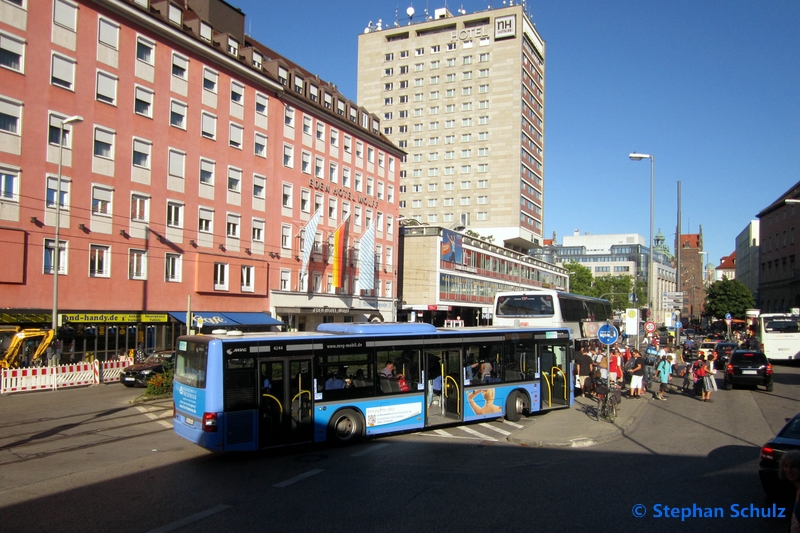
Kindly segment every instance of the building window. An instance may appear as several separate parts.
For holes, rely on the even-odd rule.
[[[111,216],[112,214],[111,207],[111,203],[113,192],[113,190],[97,186],[92,187],[92,215]]]
[[[283,165],[289,168],[293,168],[293,157],[294,153],[293,146],[289,145],[284,145]]]
[[[17,173],[12,173],[8,171],[0,171],[0,199],[7,201],[19,202],[19,181]],[[56,196],[53,193],[53,198]]]
[[[134,102],[134,109],[135,113],[152,119],[152,112],[153,92],[145,88],[138,86],[136,86],[134,90],[135,97]]]
[[[17,37],[4,32],[0,31],[0,66],[20,73],[24,73],[24,63],[25,41]]]
[[[241,125],[231,122],[229,129],[229,145],[234,148],[241,149],[243,140],[243,128]]]
[[[295,114],[295,110],[291,106],[285,105],[284,112],[285,110],[284,116],[285,114],[284,120],[286,126],[290,127],[294,127]]]
[[[133,139],[133,166],[148,169],[150,168],[150,153],[153,147],[152,143],[149,141],[144,141],[140,139]]]
[[[231,80],[231,102],[238,105],[243,106],[244,104],[244,93],[245,89],[244,86]]]
[[[265,221],[258,219],[253,219],[252,224],[252,241],[264,243],[264,233]]]
[[[116,105],[117,83],[117,78],[110,74],[98,70],[96,81],[96,98],[98,101],[106,103],[110,105]]]
[[[18,201],[18,181],[16,175],[6,172],[0,172],[0,198],[6,201]],[[47,181],[46,204],[48,208],[55,208],[56,196],[58,192],[58,177],[48,177]],[[68,209],[69,205],[70,182],[62,178],[60,192],[60,209]]]
[[[90,245],[90,269],[89,273],[90,277],[110,277],[110,262],[111,258],[110,247],[101,245]]]
[[[280,275],[280,290],[285,291],[291,290],[291,270],[281,270]]]
[[[214,211],[211,209],[200,207],[199,210],[198,227],[198,231],[202,233],[213,233],[213,221]]]
[[[187,106],[179,101],[171,101],[170,114],[170,122],[171,126],[182,129],[186,130],[186,120]]]
[[[253,194],[254,198],[265,199],[266,177],[257,175],[253,175]]]
[[[172,76],[182,80],[187,80],[188,74],[189,60],[182,56],[173,53],[172,60]]]
[[[20,120],[22,112],[22,104],[0,97],[0,131],[15,135],[19,135],[21,133],[20,128]]]
[[[205,67],[204,71],[203,86],[204,90],[208,91],[215,94],[217,93],[218,74],[215,72]]]
[[[168,157],[168,172],[170,176],[182,179],[184,178],[185,158],[185,153],[175,150],[169,150]]]
[[[306,189],[302,189],[301,192],[301,205],[300,203],[301,212],[310,213],[311,205],[311,195],[310,191]]]
[[[45,239],[44,250],[43,273],[48,274],[53,274],[55,266],[55,257],[54,253],[55,249],[55,239]],[[59,238],[58,271],[60,275],[66,275],[68,271],[67,264],[67,260],[68,256],[67,251],[67,242]]]
[[[71,58],[55,54],[52,56],[51,73],[51,84],[69,90],[73,90],[74,88],[76,62]]]
[[[254,292],[255,267],[251,266],[241,266],[241,292]]]
[[[228,281],[229,265],[226,263],[214,263],[214,290],[228,291]]]
[[[167,253],[165,257],[165,281],[170,282],[181,282],[182,259],[182,255]]]
[[[286,225],[282,225],[281,230],[281,247],[284,249],[291,249],[292,240],[291,237],[291,226]]]
[[[241,217],[238,215],[232,214],[228,214],[226,222],[226,235],[230,238],[239,239],[240,235]]]
[[[200,164],[200,183],[207,185],[213,185],[214,183],[215,163],[212,161],[204,159],[201,159]]]
[[[67,0],[55,0],[54,5],[53,22],[57,25],[76,33],[78,9],[77,4]]]
[[[203,112],[201,118],[201,135],[204,137],[212,140],[216,138],[216,130],[217,118],[209,113]]]
[[[183,228],[183,215],[184,205],[180,203],[172,201],[167,202],[167,226],[177,228]]]
[[[256,133],[254,142],[255,146],[253,150],[256,156],[261,157],[267,157],[267,136],[260,133]]]
[[[155,47],[155,43],[142,37],[138,37],[137,42],[137,47],[136,52],[137,60],[141,61],[149,65],[154,65],[154,61],[155,55],[154,51]]]
[[[147,277],[147,252],[143,250],[130,249],[129,252],[129,279],[134,280],[145,280]]]
[[[107,159],[114,159],[114,132],[99,128],[95,128],[94,137],[94,156],[101,157]]]
[[[285,208],[292,208],[292,184],[283,184],[282,201],[282,206]]]
[[[229,167],[228,170],[228,190],[237,193],[241,192],[241,184],[242,172],[241,170]]]
[[[150,198],[142,195],[134,194],[131,197],[131,220],[138,222],[147,222],[149,219],[149,206]]]

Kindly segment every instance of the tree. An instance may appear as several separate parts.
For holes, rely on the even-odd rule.
[[[749,289],[740,281],[735,279],[730,280],[723,276],[723,279],[714,283],[708,288],[705,303],[704,316],[722,318],[726,313],[730,313],[734,318],[745,319],[745,311],[755,307],[755,301],[753,296]]]
[[[570,293],[592,296],[594,295],[593,290],[593,279],[591,271],[586,267],[576,262],[572,261],[563,266],[569,271]]]
[[[629,295],[632,291],[633,281],[630,276],[625,275],[611,276],[609,275],[595,278],[593,288],[593,296],[608,299],[611,303],[612,310],[620,311],[632,306],[628,299]]]

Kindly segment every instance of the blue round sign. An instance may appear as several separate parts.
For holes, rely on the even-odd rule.
[[[609,345],[618,341],[619,335],[617,328],[610,324],[606,324],[601,326],[598,330],[597,336],[599,341],[604,344]]]
[[[675,327],[678,329],[682,329],[683,327],[682,322],[678,321],[677,323],[676,321]]]
[[[726,320],[730,320],[732,319],[732,315],[730,313],[726,313],[725,318]]]

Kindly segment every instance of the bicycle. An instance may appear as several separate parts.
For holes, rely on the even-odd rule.
[[[619,386],[614,380],[609,387],[607,379],[602,379],[596,389],[596,393],[599,402],[598,411],[598,421],[601,417],[610,423],[615,421],[621,398],[621,391]]]

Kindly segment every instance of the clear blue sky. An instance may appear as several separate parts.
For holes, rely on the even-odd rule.
[[[655,155],[656,233],[660,227],[672,248],[677,220],[677,181],[682,181],[682,233],[696,233],[702,224],[708,260],[718,266],[720,257],[734,252],[736,235],[763,209],[800,179],[800,0],[671,0],[667,2],[621,0],[599,1],[528,1],[533,22],[546,42],[545,238],[557,231],[558,239],[573,232],[649,234],[650,161],[630,162],[628,154],[634,151]],[[247,33],[324,79],[335,83],[347,98],[357,98],[357,37],[370,21],[394,23],[397,8],[402,20],[410,3],[352,0],[333,2],[264,2],[260,0],[228,0],[247,14]],[[453,13],[462,6],[469,13],[484,10],[492,3],[488,0],[446,3]],[[413,4],[419,18],[427,4],[418,1]],[[430,13],[444,3],[427,3]]]

